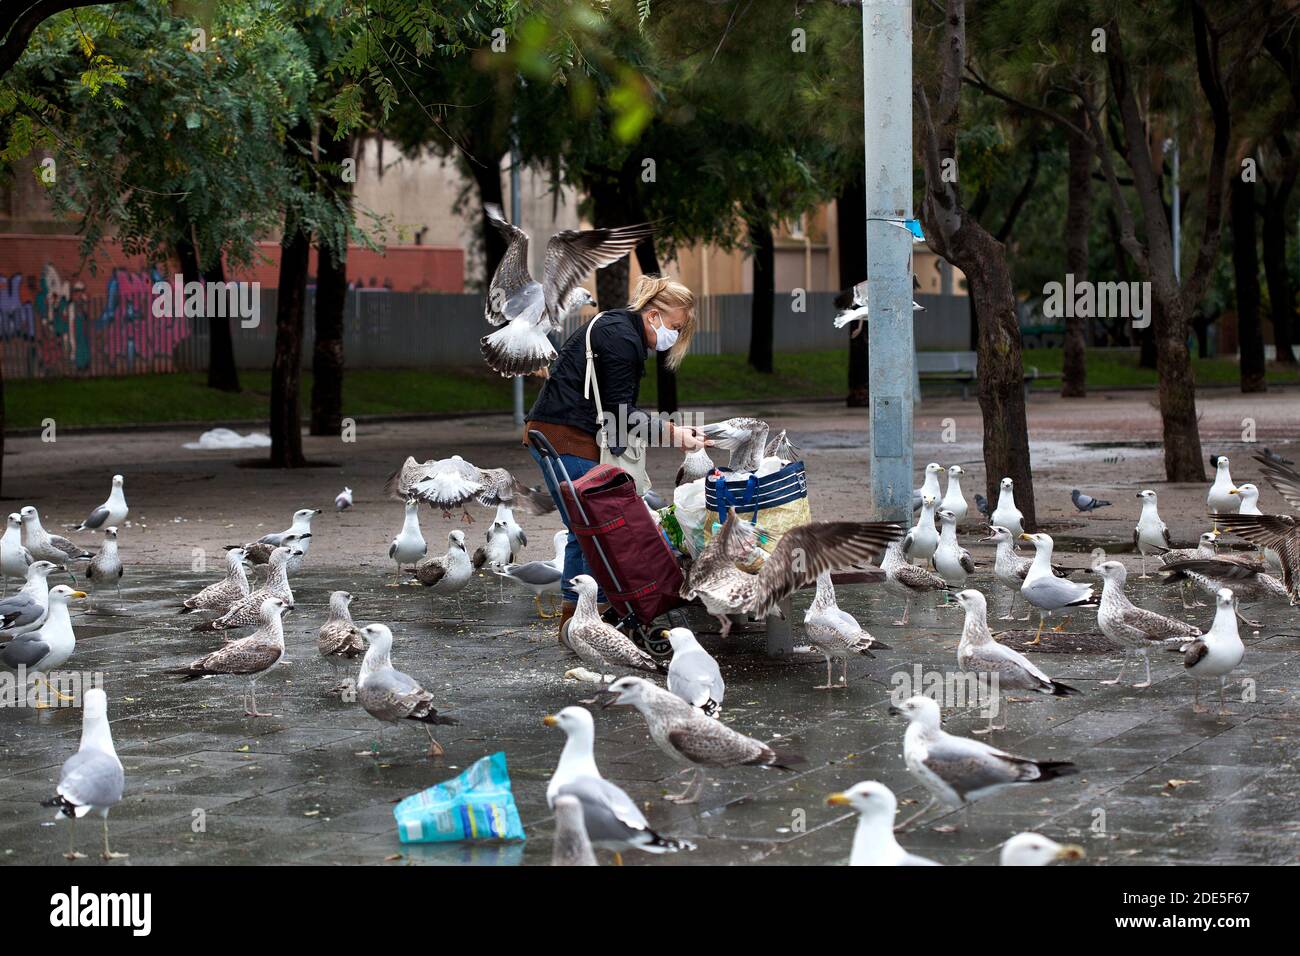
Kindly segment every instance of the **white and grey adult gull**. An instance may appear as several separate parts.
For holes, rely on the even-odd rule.
[[[1207,504],[1212,516],[1236,512],[1241,499],[1232,495],[1232,490],[1235,486],[1230,473],[1230,462],[1226,456],[1219,456],[1215,462],[1215,477],[1207,495]],[[1214,529],[1218,530],[1217,519],[1214,524]]]
[[[889,712],[907,717],[909,723],[904,738],[904,759],[908,770],[930,793],[930,803],[899,825],[900,829],[923,816],[938,802],[952,809],[965,809],[973,802],[1012,787],[1045,782],[1078,773],[1076,766],[1069,761],[1038,761],[1013,755],[976,740],[949,734],[942,729],[940,708],[937,702],[928,697],[913,696]]]
[[[64,762],[54,798],[42,802],[42,806],[57,808],[56,820],[66,817],[70,822],[69,850],[63,855],[70,860],[86,858],[75,849],[75,823],[80,818],[96,812],[102,819],[103,837],[102,860],[125,859],[129,854],[114,852],[110,849],[107,820],[110,810],[121,801],[124,791],[124,768],[115,751],[107,714],[107,698],[103,689],[93,688],[84,693],[82,733],[78,752]]]
[[[986,598],[977,589],[966,589],[956,595],[957,601],[966,614],[957,654],[958,664],[961,672],[994,675],[999,699],[1003,690],[1026,690],[1050,696],[1062,697],[1079,693],[1077,689],[1052,678],[1021,653],[996,641],[988,625]],[[1010,698],[984,702],[990,715],[987,727],[972,733],[980,734],[1006,729]],[[998,709],[1004,721],[1000,727],[993,725]]]
[[[104,531],[104,540],[100,550],[91,560],[86,571],[86,577],[91,583],[91,596],[90,607],[94,608],[94,599],[101,585],[105,586],[112,584],[116,590],[117,598],[121,599],[120,581],[124,573],[124,567],[119,554],[117,527],[109,526]]]
[[[1120,670],[1114,679],[1099,682],[1110,686],[1119,683],[1131,652],[1136,653],[1144,659],[1146,676],[1143,682],[1133,685],[1137,689],[1150,687],[1151,677],[1149,653],[1153,645],[1176,643],[1180,646],[1202,633],[1198,627],[1134,605],[1123,592],[1128,571],[1120,561],[1109,560],[1098,563],[1091,571],[1103,578],[1103,587],[1098,609],[1097,619],[1100,631],[1123,648],[1124,656]]]
[[[939,544],[940,536],[935,524],[935,514],[938,503],[937,496],[923,492],[921,499],[921,507],[916,525],[911,528],[903,539],[901,548],[902,552],[909,560],[925,562],[932,560]]]
[[[770,427],[765,420],[749,417],[735,417],[715,423],[703,425],[700,431],[719,448],[730,451],[729,467],[734,473],[757,472],[765,454]]]
[[[49,613],[39,628],[20,635],[0,648],[0,666],[12,672],[24,674],[35,683],[45,686],[48,691],[61,700],[67,701],[74,698],[57,690],[49,681],[49,675],[66,663],[75,650],[76,642],[69,611],[69,601],[85,598],[87,594],[64,585],[59,585],[49,590]],[[34,705],[38,710],[50,705],[37,700]],[[25,686],[22,691],[26,700],[27,690]]]
[[[391,542],[388,556],[397,563],[397,574],[391,586],[400,586],[403,565],[415,565],[427,555],[427,545],[420,529],[419,520],[419,501],[410,500],[405,503],[403,524],[401,529]]]
[[[1020,589],[1033,563],[1032,559],[1021,556],[1015,552],[1013,539],[1009,529],[994,525],[990,529],[990,534],[980,540],[984,542],[994,542],[996,546],[994,566],[994,577],[1011,591],[1011,601],[1006,614],[1001,616],[1001,620],[1013,620],[1015,605],[1020,593]],[[1052,564],[1053,573],[1058,577],[1067,578],[1075,570]],[[1032,615],[1032,611],[1027,611],[1026,616],[1018,620],[1028,621]]]
[[[951,465],[948,470],[948,482],[940,506],[941,510],[951,511],[959,524],[964,521],[968,513],[968,505],[964,497],[960,482],[965,472],[959,465]]]
[[[287,539],[292,535],[295,549],[302,551],[302,555],[290,563],[289,571],[297,571],[309,550],[311,538],[311,524],[314,517],[321,513],[321,509],[300,509],[294,513],[290,527],[280,532],[266,534],[256,540],[240,545],[247,552],[247,559],[250,564],[266,564],[273,550],[288,543]],[[237,547],[232,545],[226,549]]]
[[[869,301],[868,280],[863,280],[852,287],[852,304],[840,310],[833,319],[834,328],[841,329],[853,322],[866,322],[869,318]],[[912,312],[925,311],[925,307],[913,300],[912,305]],[[852,335],[860,334],[862,326],[859,326]]]
[[[1014,481],[1009,477],[1005,477],[1000,481],[998,501],[990,517],[990,524],[1006,528],[1013,535],[1013,546],[1024,532],[1023,519],[1023,514],[1014,503]]]
[[[864,629],[854,617],[838,607],[831,572],[825,570],[816,578],[816,593],[804,619],[806,634],[813,648],[825,657],[828,677],[825,685],[815,685],[814,689],[847,688],[849,657],[854,654],[873,657],[872,649],[891,649],[888,645],[878,641]],[[841,661],[842,678],[838,685],[833,682],[832,662],[835,658]]]
[[[1160,555],[1172,549],[1172,542],[1167,526],[1158,513],[1158,496],[1154,490],[1146,489],[1136,494],[1141,501],[1141,512],[1134,530],[1133,537],[1134,546],[1141,556],[1142,570],[1141,576],[1147,579],[1146,562],[1148,555]]]
[[[546,594],[558,597],[561,592],[562,573],[568,536],[567,531],[557,531],[553,536],[554,555],[551,560],[509,564],[502,568],[494,569],[494,573],[513,581],[533,593],[538,616],[544,620],[558,616],[559,612],[549,613],[541,605],[541,595]]]
[[[943,509],[938,512],[942,527],[939,543],[935,550],[933,557],[934,568],[951,588],[963,587],[970,575],[975,574],[976,566],[969,552],[958,543],[957,536],[957,518],[953,512]]]
[[[129,510],[124,494],[124,478],[121,474],[112,476],[112,484],[109,496],[103,504],[93,510],[75,531],[87,531],[100,530],[110,526],[122,526],[126,520]]]
[[[435,706],[433,695],[407,674],[394,668],[391,662],[392,633],[385,624],[371,623],[361,630],[369,645],[363,660],[357,684],[357,700],[371,716],[383,722],[396,724],[406,720],[414,721],[424,727],[430,742],[427,756],[436,757],[444,755],[444,747],[435,739],[431,726],[436,725],[456,726],[460,721],[439,712]]]
[[[726,768],[742,766],[789,769],[807,762],[801,755],[778,751],[763,742],[740,733],[688,704],[675,695],[640,677],[624,676],[613,683],[599,696],[603,706],[630,706],[636,708],[645,720],[651,738],[661,751],[679,763],[693,769],[694,777],[680,794],[669,795],[664,798],[676,803],[692,803],[698,800],[704,784],[703,768]]]
[[[586,828],[584,812],[579,798],[571,794],[560,794],[554,799],[555,825],[551,866],[598,866]]]
[[[3,580],[3,588],[0,595],[7,595],[8,582],[10,577],[22,579],[26,578],[28,568],[34,559],[28,550],[22,545],[22,524],[20,515],[12,512],[8,515],[6,531],[0,538],[0,576]]]
[[[1077,860],[1084,859],[1086,855],[1083,848],[1074,844],[1060,844],[1035,832],[1024,832],[1011,837],[1001,848],[999,858],[999,866],[1046,866],[1061,860]]]
[[[585,306],[597,304],[589,292],[577,285],[582,278],[630,254],[641,241],[654,235],[651,224],[557,232],[548,240],[541,283],[531,276],[528,262],[529,234],[507,220],[498,204],[484,203],[486,218],[505,236],[508,246],[492,277],[484,307],[484,319],[499,330],[481,339],[481,350],[491,368],[506,377],[530,374],[547,367],[556,354],[547,336],[553,329],[562,329],[567,316]]]
[[[1224,696],[1226,677],[1242,662],[1245,648],[1238,631],[1233,592],[1228,588],[1221,588],[1216,599],[1216,612],[1210,630],[1184,647],[1184,664],[1186,673],[1192,678],[1194,686],[1194,712],[1203,712],[1199,702],[1200,680],[1219,680],[1219,715],[1226,715]]]
[[[924,472],[923,485],[919,488],[914,490],[912,496],[912,511],[918,511],[921,507],[923,498],[927,495],[931,496],[938,502],[942,497],[942,491],[939,478],[943,473],[943,467],[938,462],[932,462],[926,465]]]
[[[937,862],[908,852],[901,847],[894,834],[894,823],[897,812],[897,801],[893,792],[885,785],[875,781],[864,781],[856,784],[845,791],[831,794],[825,799],[829,806],[846,806],[855,810],[858,815],[849,862],[849,866],[939,866]]]
[[[667,686],[669,691],[709,716],[720,719],[721,709],[725,693],[725,685],[718,663],[700,644],[692,631],[685,627],[673,627],[667,633],[673,652],[667,674]]]
[[[63,570],[63,566],[42,560],[36,560],[28,568],[26,581],[21,589],[14,595],[0,600],[0,643],[39,628],[45,620],[49,606],[48,597],[49,591],[48,576],[52,571]]]
[[[1078,606],[1093,603],[1093,587],[1056,576],[1051,560],[1054,544],[1053,539],[1045,533],[1021,534],[1020,539],[1030,541],[1035,547],[1035,556],[1019,592],[1027,602],[1040,610],[1039,624],[1034,640],[1027,643],[1034,645],[1040,644],[1044,619],[1055,611],[1071,606]],[[1052,629],[1058,632],[1064,628],[1063,623]]]
[[[24,506],[19,513],[23,524],[24,544],[33,558],[49,561],[59,565],[66,565],[72,562],[91,559],[93,554],[63,536],[48,533],[43,527],[37,509],[32,506]],[[67,572],[75,584],[75,575],[65,567]]]
[[[602,777],[594,759],[594,723],[590,712],[581,707],[571,706],[543,718],[543,725],[558,728],[566,734],[566,741],[555,770],[545,788],[548,806],[555,807],[557,799],[564,796],[574,797],[581,803],[587,834],[593,846],[612,851],[621,865],[621,852],[631,848],[654,854],[659,854],[694,848],[693,844],[664,837],[653,830],[639,807],[621,788]]]

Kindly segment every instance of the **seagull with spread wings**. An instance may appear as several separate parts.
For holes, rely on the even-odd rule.
[[[529,235],[506,219],[499,205],[488,203],[484,207],[488,219],[505,236],[508,246],[493,276],[483,312],[486,321],[499,329],[481,339],[481,349],[490,367],[505,377],[527,375],[546,368],[557,354],[547,335],[554,329],[562,327],[566,317],[585,306],[597,304],[591,294],[577,283],[584,277],[632,252],[638,243],[654,234],[650,224],[583,230],[564,230],[553,235],[547,243],[543,280],[539,282],[531,276],[528,265]]]
[[[1215,520],[1227,530],[1237,534],[1254,544],[1275,551],[1280,559],[1284,584],[1292,605],[1300,605],[1300,519],[1292,515],[1261,515],[1218,513]],[[1256,459],[1263,469],[1268,480],[1285,500],[1296,510],[1300,512],[1300,472],[1268,457],[1257,455]]]
[[[416,500],[425,502],[442,512],[445,518],[450,518],[453,508],[462,508],[462,522],[470,523],[474,520],[465,507],[473,500],[485,507],[495,507],[504,504],[513,507],[521,503],[533,514],[544,514],[555,509],[548,491],[527,487],[504,468],[479,468],[458,454],[442,459],[431,459],[422,463],[410,456],[386,481],[386,492],[394,499],[404,501]]]

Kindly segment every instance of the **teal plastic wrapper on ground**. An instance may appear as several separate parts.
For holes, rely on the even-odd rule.
[[[504,752],[498,752],[479,760],[455,778],[437,784],[400,802],[393,810],[401,843],[422,843],[503,840],[524,840],[525,836],[513,795]]]

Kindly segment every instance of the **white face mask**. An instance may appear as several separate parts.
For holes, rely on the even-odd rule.
[[[656,351],[661,352],[670,350],[676,343],[679,337],[679,330],[665,326],[660,318],[658,325],[652,325],[656,332],[656,343],[655,347]]]

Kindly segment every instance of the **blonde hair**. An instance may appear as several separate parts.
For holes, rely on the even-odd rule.
[[[639,312],[648,307],[664,310],[684,309],[686,317],[676,342],[667,354],[667,366],[676,371],[689,348],[695,329],[695,295],[687,286],[673,279],[660,275],[642,275],[638,280],[628,307]]]

